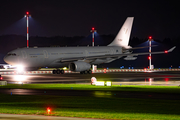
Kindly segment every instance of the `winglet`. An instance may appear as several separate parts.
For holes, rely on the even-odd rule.
[[[172,48],[167,51],[170,52],[171,52],[177,47],[176,46],[172,47]]]

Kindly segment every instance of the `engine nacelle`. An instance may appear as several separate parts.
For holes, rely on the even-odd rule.
[[[125,60],[136,60],[138,58],[133,56],[132,56],[128,56],[123,59]]]
[[[92,66],[88,63],[81,61],[77,61],[69,64],[69,68],[71,71],[80,72],[82,71],[89,70],[91,67]]]

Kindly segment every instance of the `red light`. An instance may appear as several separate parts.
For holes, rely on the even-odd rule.
[[[151,35],[150,37],[149,35],[149,39],[152,39]]]
[[[104,73],[106,73],[106,69],[104,69]]]
[[[47,111],[48,115],[51,111],[51,110],[48,106]]]
[[[149,56],[148,58],[150,61],[151,57],[151,56]]]
[[[169,78],[164,78],[164,79],[167,83],[169,80]]]
[[[3,78],[4,77],[0,77],[1,81]]]
[[[29,15],[29,12],[26,12],[27,15]]]
[[[163,52],[168,53],[167,49],[166,51]]]
[[[93,26],[92,30],[96,29],[94,28]]]

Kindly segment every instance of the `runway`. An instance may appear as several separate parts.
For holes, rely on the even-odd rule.
[[[36,115],[24,115],[10,114],[0,114],[0,119],[3,120],[38,120],[36,119],[41,120],[107,120],[105,119],[98,119],[84,118],[78,118],[68,117],[64,117],[50,116]]]
[[[91,84],[91,79],[92,77],[96,77],[97,81],[111,81],[112,83],[112,85],[163,85],[179,86],[180,84],[180,72],[176,72],[178,71],[174,72],[143,72],[139,73],[133,72],[127,72],[129,73],[124,72],[104,73],[84,74],[73,73],[69,74],[63,74],[57,75],[49,74],[29,75],[2,75],[4,81],[6,81],[10,84],[40,84],[47,83],[51,84],[52,83],[71,84]]]

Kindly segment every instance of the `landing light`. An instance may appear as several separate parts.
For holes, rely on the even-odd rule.
[[[68,67],[64,67],[63,70],[66,70],[67,68]]]
[[[24,70],[24,69],[23,65],[18,65],[16,68],[18,72],[23,72]]]

